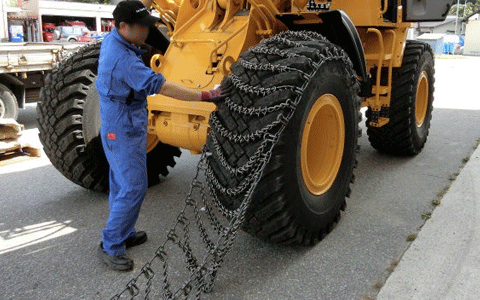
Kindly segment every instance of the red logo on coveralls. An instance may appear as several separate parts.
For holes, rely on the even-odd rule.
[[[107,136],[108,140],[116,140],[116,134],[114,133],[108,133]]]

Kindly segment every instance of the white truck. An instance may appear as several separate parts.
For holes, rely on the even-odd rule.
[[[82,46],[82,44],[77,44],[27,43],[0,43],[0,119],[7,118],[17,119],[19,108],[24,108],[25,103],[37,102],[40,89],[43,85],[45,75],[52,70],[53,66],[69,53]]]

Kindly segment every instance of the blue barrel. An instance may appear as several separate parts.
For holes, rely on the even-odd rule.
[[[24,36],[23,25],[11,25],[10,24],[9,29],[10,42],[23,42],[24,40]]]
[[[454,52],[454,44],[451,42],[446,42],[448,43],[444,43],[444,45],[443,52],[446,53],[453,54]]]

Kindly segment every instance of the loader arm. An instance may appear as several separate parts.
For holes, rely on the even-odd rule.
[[[271,36],[287,28],[274,17],[278,14],[282,3],[253,0],[248,3],[249,10],[245,10],[247,3],[241,0],[235,1],[216,0],[212,1],[200,0],[184,1],[180,3],[163,0],[154,0],[153,5],[158,11],[169,29],[170,45],[165,53],[153,56],[151,60],[151,68],[156,72],[162,73],[167,80],[193,89],[208,90],[213,88],[220,83],[222,79],[230,73],[230,66],[248,48],[260,42],[262,38]],[[158,141],[190,150],[194,153],[199,153],[206,140],[210,127],[208,123],[210,114],[215,108],[215,104],[200,102],[184,102],[161,95],[156,95],[148,98],[149,116],[149,145],[154,148]]]

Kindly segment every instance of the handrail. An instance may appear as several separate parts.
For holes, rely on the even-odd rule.
[[[395,40],[396,42],[396,35],[395,31],[391,30],[387,30],[387,33],[390,33],[392,36],[392,42],[391,53],[392,57],[390,60],[389,66],[388,69],[389,70],[388,75],[388,84],[389,90],[388,94],[389,96],[391,95],[392,79],[393,68],[394,54],[396,45]]]
[[[383,63],[385,53],[384,50],[383,38],[382,34],[379,29],[373,28],[368,28],[367,33],[375,33],[377,36],[379,41],[380,51],[379,55],[377,71],[376,78],[376,82],[375,101],[374,105],[371,109],[375,111],[380,109],[380,99],[381,71]]]
[[[385,14],[388,9],[388,0],[384,0],[384,4],[383,9],[381,12],[381,15]]]

